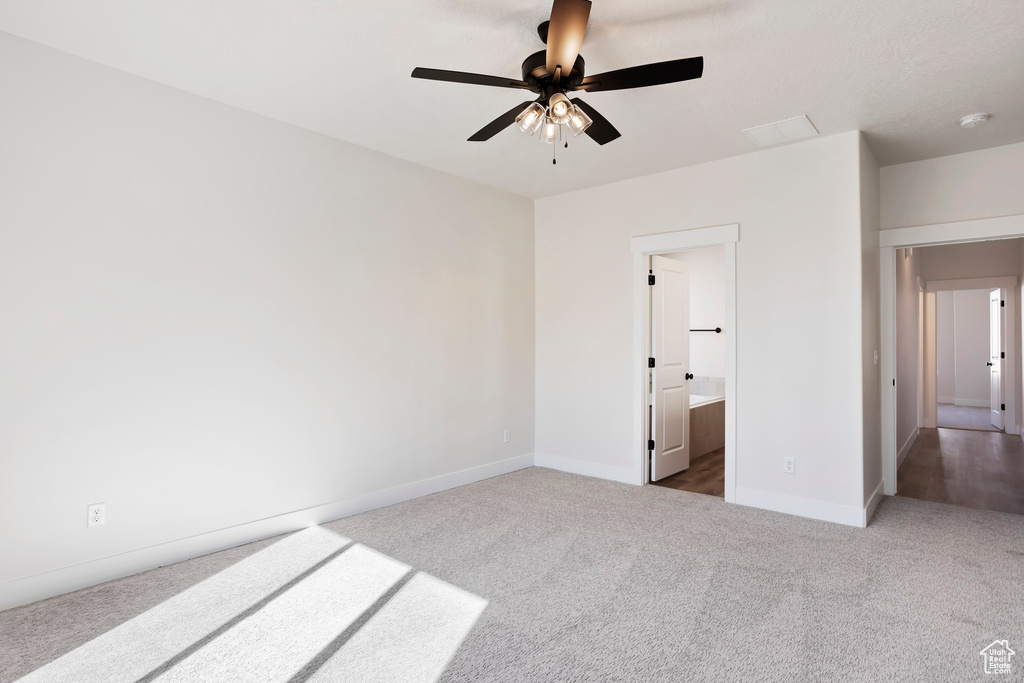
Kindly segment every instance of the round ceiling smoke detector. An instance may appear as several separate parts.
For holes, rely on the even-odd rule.
[[[965,129],[976,127],[988,120],[990,114],[984,113],[975,113],[962,117],[959,122],[961,127]]]

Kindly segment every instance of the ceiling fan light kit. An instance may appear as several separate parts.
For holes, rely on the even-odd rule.
[[[515,122],[522,132],[532,135],[537,132],[544,122],[546,112],[546,108],[538,102],[533,102],[517,116]]]
[[[614,126],[591,106],[579,98],[569,99],[568,92],[593,92],[639,88],[701,78],[703,71],[703,57],[694,57],[632,67],[590,76],[585,76],[585,61],[579,53],[585,36],[591,8],[591,0],[554,0],[550,18],[538,27],[538,34],[547,47],[545,51],[536,52],[525,59],[522,65],[522,80],[462,72],[423,68],[415,68],[411,74],[414,78],[527,90],[540,96],[534,101],[521,103],[500,116],[469,138],[472,142],[486,141],[513,123],[524,133],[532,135],[540,131],[541,140],[551,143],[562,139],[562,125],[574,136],[585,133],[601,146],[621,136]]]
[[[587,130],[593,122],[581,108],[574,106],[574,112],[566,124],[575,137]]]

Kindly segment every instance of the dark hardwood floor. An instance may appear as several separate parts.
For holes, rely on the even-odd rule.
[[[1018,436],[1003,433],[939,428],[935,429],[923,429],[900,467],[897,476],[897,495],[962,506],[1024,515],[1024,441]]]
[[[694,459],[688,469],[676,474],[653,483],[659,486],[720,497],[724,497],[724,447]]]

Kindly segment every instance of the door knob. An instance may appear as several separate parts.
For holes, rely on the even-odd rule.
[[[693,374],[687,373],[685,375],[685,379],[690,380],[692,380],[694,376]]]

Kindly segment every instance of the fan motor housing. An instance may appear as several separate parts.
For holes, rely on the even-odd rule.
[[[546,64],[546,51],[539,51],[526,58],[522,65],[522,77],[531,87],[540,91],[549,89],[554,92],[565,91],[577,87],[582,81],[585,75],[585,61],[582,55],[578,55],[570,72],[562,75],[558,86],[554,87],[552,83],[553,74],[547,71]]]

